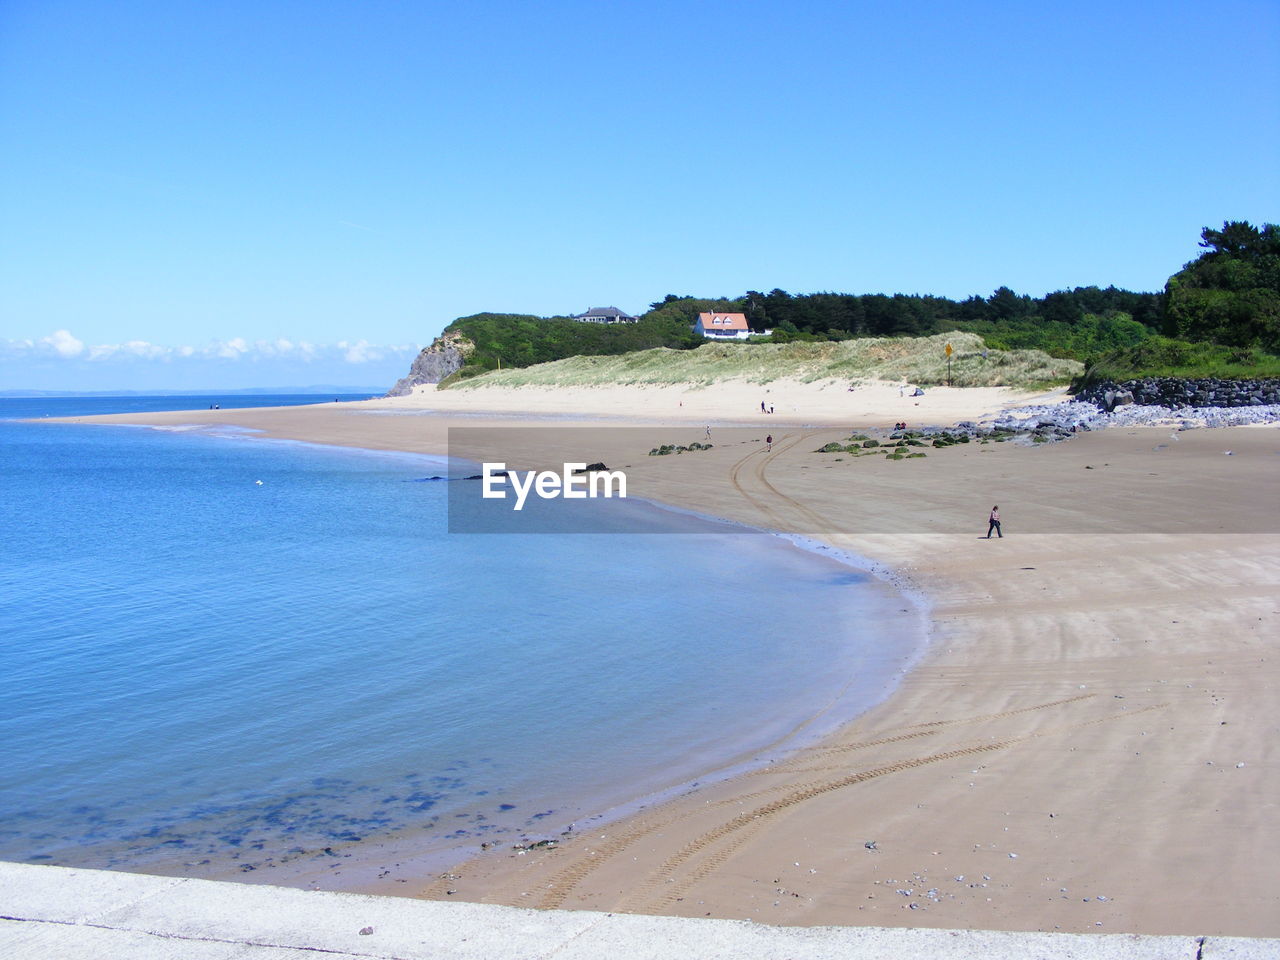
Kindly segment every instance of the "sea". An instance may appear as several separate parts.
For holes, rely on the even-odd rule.
[[[355,890],[386,871],[445,867],[483,849],[558,838],[700,783],[768,762],[831,731],[886,696],[923,647],[922,618],[914,601],[849,560],[792,539],[642,503],[600,500],[596,534],[450,534],[445,512],[451,465],[441,458],[271,440],[230,428],[159,428],[34,421],[104,413],[312,403],[313,396],[0,399],[0,859]]]

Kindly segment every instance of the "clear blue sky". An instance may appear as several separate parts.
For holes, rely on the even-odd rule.
[[[987,294],[1001,284],[1032,294],[1092,283],[1152,291],[1196,252],[1199,229],[1229,219],[1280,220],[1280,3],[1262,2],[966,3],[544,2],[80,2],[4,0],[0,11],[0,386],[229,386],[251,383],[382,382],[454,317],[484,310],[554,314],[613,304],[635,313],[669,292],[714,296],[761,290]]]

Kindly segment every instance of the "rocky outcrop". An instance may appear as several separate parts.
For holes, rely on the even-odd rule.
[[[981,427],[1023,434],[1030,433],[1032,442],[1061,439],[1077,432],[1119,427],[1167,426],[1175,423],[1178,429],[1201,427],[1223,427],[1280,422],[1280,404],[1254,404],[1230,406],[1170,406],[1133,403],[1117,404],[1109,413],[1102,404],[1086,401],[1071,401],[1047,405],[1039,405],[1007,410]]]
[[[1077,395],[1077,400],[1093,403],[1107,411],[1125,403],[1173,408],[1192,407],[1208,407],[1223,408],[1272,405],[1280,404],[1280,380],[1228,380],[1215,378],[1191,379],[1162,377],[1125,381],[1121,383],[1106,381],[1091,385]]]
[[[414,360],[407,375],[396,382],[386,396],[393,397],[409,395],[417,385],[438,383],[461,368],[474,348],[470,340],[460,334],[445,332],[428,347],[423,349]]]

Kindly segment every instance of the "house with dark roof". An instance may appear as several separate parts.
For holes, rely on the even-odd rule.
[[[615,307],[592,308],[584,313],[571,318],[582,322],[603,323],[634,323],[638,321],[637,317],[627,314]]]

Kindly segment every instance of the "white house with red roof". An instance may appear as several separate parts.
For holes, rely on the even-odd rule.
[[[752,335],[744,313],[701,312],[693,327],[693,331],[709,340],[744,340]]]

